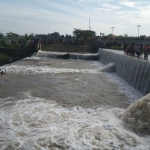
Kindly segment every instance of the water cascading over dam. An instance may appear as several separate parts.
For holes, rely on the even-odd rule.
[[[73,59],[88,60],[98,60],[99,58],[99,53],[91,54],[93,53],[87,53],[89,54],[85,53],[71,53],[57,52],[53,52],[43,51],[39,50],[36,55],[36,57],[41,57],[52,58],[67,59]]]
[[[111,52],[113,51],[103,49],[99,49],[100,57],[100,62],[106,65],[106,64],[113,63],[115,64],[115,71],[117,75],[123,79],[132,86],[139,91],[144,94],[146,94],[150,92],[150,62],[148,61],[143,60],[136,58],[134,58],[130,56],[124,55],[117,53]]]

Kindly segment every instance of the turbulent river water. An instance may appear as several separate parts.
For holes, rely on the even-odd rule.
[[[0,67],[8,72],[4,76],[0,76],[0,149],[3,150],[150,150],[150,136],[145,134],[139,134],[134,132],[127,127],[122,117],[129,105],[143,96],[143,95],[135,90],[113,73],[107,73],[101,71],[104,66],[98,61],[74,60],[68,60],[48,58],[44,58],[30,57],[14,63],[11,65],[7,65]]]

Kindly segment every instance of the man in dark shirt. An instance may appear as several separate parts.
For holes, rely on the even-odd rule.
[[[148,44],[144,50],[144,59],[147,60],[148,60],[148,56],[150,49],[149,50],[149,46]]]

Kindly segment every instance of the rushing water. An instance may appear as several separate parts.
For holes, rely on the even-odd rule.
[[[112,150],[110,149],[139,150],[145,150],[150,148],[149,142],[149,138],[144,137],[140,137],[134,133],[124,128],[124,123],[117,116],[121,115],[124,111],[123,109],[115,108],[110,108],[100,107],[95,109],[89,108],[84,109],[80,107],[66,108],[60,106],[53,102],[50,102],[46,100],[35,97],[30,96],[30,93],[22,93],[22,97],[19,101],[14,98],[0,99],[3,101],[3,105],[1,105],[0,122],[1,124],[0,128],[1,132],[0,139],[0,145],[1,149],[21,149],[25,150],[44,149],[78,149],[76,150],[85,149],[105,149]],[[4,102],[7,100],[7,103]]]
[[[144,94],[148,94],[150,91],[150,62],[142,59],[140,59],[133,57],[116,53],[114,51],[99,49],[100,55],[100,61],[105,64],[112,63],[116,64],[115,65],[115,68],[116,74],[126,81],[127,82],[132,86],[143,93]]]
[[[57,58],[68,59],[72,59],[87,60],[98,60],[99,58],[99,53],[94,54],[88,53],[89,54],[81,53],[69,53],[55,52],[51,52],[39,50],[36,55],[36,57],[40,57],[53,58]]]
[[[0,97],[0,149],[5,150],[67,150],[65,149],[72,150],[150,150],[150,137],[147,135],[139,135],[128,129],[126,123],[122,118],[127,113],[127,109],[120,104],[115,107],[114,103],[118,103],[117,101],[113,101],[108,105],[104,105],[105,101],[101,101],[109,91],[102,89],[103,93],[95,101],[95,96],[99,94],[100,91],[96,91],[96,95],[89,97],[91,101],[85,96],[95,94],[92,90],[100,89],[98,82],[103,82],[110,91],[109,86],[113,86],[113,82],[118,85],[118,93],[119,94],[113,92],[107,99],[117,95],[114,99],[118,97],[125,97],[119,95],[121,92],[128,96],[126,103],[141,97],[142,95],[133,89],[127,84],[116,76],[114,73],[112,74],[101,72],[103,65],[98,62],[88,62],[68,60],[67,61],[61,60],[30,58],[2,68],[7,70],[6,76],[1,76],[0,82],[1,84],[1,89],[4,89],[5,83],[9,92],[9,84],[13,84],[17,92],[14,94],[5,93],[9,96]],[[38,97],[33,94],[37,88],[39,93],[41,92],[46,84],[39,90],[38,88],[45,82],[49,82],[48,78],[52,76],[58,79],[57,85],[53,80],[53,86],[57,86],[58,91],[61,92],[65,91],[65,95],[61,95],[63,100],[63,96],[67,98],[67,92],[70,88],[75,94],[75,89],[71,89],[71,88],[78,83],[78,89],[77,93],[80,93],[84,84],[85,95],[76,95],[81,97],[70,97],[71,103],[75,103],[74,106],[67,104],[64,106],[58,103],[58,92],[56,95],[47,97],[46,96]],[[82,107],[81,102],[76,107],[75,99],[81,100],[79,99],[84,98],[82,103],[86,100],[91,104],[100,99],[100,104],[86,107]],[[41,78],[34,85],[32,90],[31,85],[27,86],[29,78],[33,83],[32,75],[35,79],[39,79],[39,74]],[[17,89],[17,85],[21,89],[21,77],[27,82],[22,82],[23,90],[21,91]],[[66,83],[61,88],[60,80]],[[94,82],[96,89],[90,89],[90,85],[92,87]],[[54,87],[50,86],[49,91]],[[87,81],[87,77],[92,77]],[[9,80],[13,77],[13,81]],[[123,103],[123,99],[119,100]],[[105,80],[106,78],[110,85]],[[66,90],[65,90],[68,86],[70,87]],[[34,64],[31,64],[33,60]],[[77,66],[74,66],[76,62]],[[113,88],[116,88],[115,84]],[[26,85],[27,89],[25,90]]]
[[[147,94],[147,95],[138,100],[137,100],[132,104],[129,106],[125,112],[122,117],[125,121],[127,126],[133,130],[137,133],[141,133],[141,134],[145,133],[146,134],[150,134],[150,94]]]

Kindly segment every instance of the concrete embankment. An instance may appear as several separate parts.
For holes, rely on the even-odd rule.
[[[36,49],[35,47],[29,48],[23,47],[25,48],[8,48],[0,47],[0,55],[1,53],[0,61],[0,65],[3,65],[9,63],[9,59],[10,57],[12,58],[12,62],[16,61],[21,59],[32,55],[36,50]]]
[[[141,92],[141,93],[146,94],[150,92],[150,62],[140,59],[129,56],[116,53],[112,52],[109,50],[103,49],[99,49],[100,57],[100,61],[104,64],[115,63],[115,71],[117,75],[123,79],[132,86]]]

